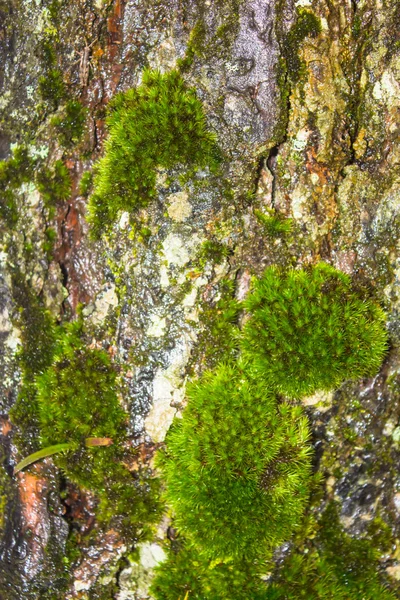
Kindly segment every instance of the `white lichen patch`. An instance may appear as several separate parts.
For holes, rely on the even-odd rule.
[[[330,409],[332,405],[333,399],[333,392],[328,392],[322,391],[314,394],[314,395],[303,398],[302,403],[305,406],[311,406],[317,408],[320,412],[324,412]]]
[[[184,239],[180,236],[171,232],[165,239],[162,245],[162,251],[166,261],[168,265],[174,265],[178,267],[183,267],[189,260],[189,254],[187,246]]]
[[[121,214],[119,221],[119,227],[121,230],[125,230],[128,227],[129,223],[130,216],[129,212],[125,211]]]
[[[169,357],[170,365],[165,369],[158,368],[153,381],[153,405],[145,421],[145,430],[155,443],[163,441],[168,430],[177,411],[176,406],[183,402],[185,393],[185,381],[182,375],[190,354],[191,341],[183,337],[172,351]]]
[[[166,555],[160,544],[147,542],[140,546],[139,561],[133,561],[128,559],[130,564],[121,573],[119,579],[119,591],[116,597],[119,600],[136,600],[139,598],[149,598],[149,594],[148,590],[154,576],[153,570],[158,564],[166,559]]]
[[[91,318],[94,324],[98,325],[102,323],[107,316],[110,309],[115,309],[118,304],[118,297],[116,291],[115,284],[109,283],[98,295],[94,304],[94,309],[91,314]],[[89,311],[85,312],[83,313],[87,315]]]
[[[188,239],[181,236],[175,233],[169,233],[162,244],[161,253],[160,278],[160,283],[162,288],[165,289],[170,285],[170,267],[180,269],[184,267],[189,261],[193,257],[194,253],[202,241],[197,234],[194,235]],[[185,275],[181,273],[181,277],[177,281],[182,283],[185,279]]]
[[[155,313],[150,316],[150,324],[146,332],[147,336],[156,337],[161,337],[164,335],[166,327],[166,317],[161,317]]]
[[[189,197],[186,191],[182,191],[171,195],[168,197],[167,202],[168,203],[167,210],[169,217],[176,222],[182,222],[186,220],[190,217],[192,211],[192,207],[188,199]]]

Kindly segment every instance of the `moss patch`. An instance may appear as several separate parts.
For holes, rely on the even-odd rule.
[[[110,111],[107,120],[109,135],[105,145],[105,156],[98,162],[94,183],[94,192],[90,199],[89,208],[89,218],[94,234],[98,235],[108,223],[113,222],[120,210],[132,211],[147,204],[149,200],[155,197],[156,167],[170,168],[181,164],[189,168],[210,167],[213,171],[217,168],[219,157],[214,135],[207,130],[205,117],[202,106],[193,89],[187,87],[177,70],[162,74],[156,71],[144,70],[142,83],[139,87],[117,95],[110,104]]]
[[[211,558],[248,557],[265,553],[286,539],[296,526],[308,497],[309,455],[307,424],[299,408],[282,404],[278,407],[275,399],[261,379],[250,379],[244,362],[233,366],[222,364],[188,389],[189,404],[182,419],[176,421],[167,436],[167,451],[158,459],[167,482],[166,500],[173,506],[178,526],[203,553]]]
[[[297,397],[336,387],[346,378],[357,378],[373,374],[378,370],[387,347],[387,333],[385,329],[385,315],[378,305],[352,290],[350,277],[322,263],[307,270],[283,270],[273,267],[266,270],[262,278],[254,283],[253,292],[245,302],[246,307],[253,315],[244,328],[244,347],[262,376],[266,378],[273,389],[290,397]]]

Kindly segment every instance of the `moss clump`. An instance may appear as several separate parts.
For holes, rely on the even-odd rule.
[[[188,389],[189,402],[181,420],[176,420],[168,434],[166,451],[159,457],[159,463],[167,483],[166,499],[174,509],[177,525],[193,544],[201,548],[203,555],[212,559],[236,557],[253,557],[269,551],[288,537],[297,525],[308,497],[308,483],[310,472],[310,449],[307,442],[309,433],[307,423],[299,407],[278,404],[262,379],[250,379],[246,363],[234,365],[222,364]]]
[[[49,106],[50,110],[56,110],[58,107],[60,102],[65,96],[66,92],[62,72],[57,68],[50,68],[47,73],[39,78],[39,92],[43,101]]]
[[[211,562],[205,558],[193,548],[180,544],[168,550],[167,560],[155,568],[156,576],[150,590],[151,594],[158,600],[171,600],[184,599],[186,594],[189,600],[266,600],[267,586],[260,578],[261,568],[251,562],[243,560],[239,562],[230,561],[226,563],[218,561]]]
[[[253,291],[244,304],[252,316],[244,328],[243,345],[245,352],[251,356],[258,371],[268,382],[272,389],[290,397],[297,397],[336,387],[345,379],[362,377],[375,373],[380,366],[387,347],[387,333],[385,329],[385,315],[378,305],[368,299],[363,298],[351,288],[351,278],[326,264],[321,263],[315,267],[303,270],[285,270],[273,267],[268,268],[260,279],[254,283]]]
[[[31,181],[33,177],[34,167],[34,162],[29,155],[27,148],[19,146],[14,149],[11,157],[6,160],[0,161],[0,185],[1,189],[0,196],[0,216],[8,226],[14,225],[18,218],[18,214],[15,194],[22,184]]]
[[[293,552],[285,561],[279,573],[279,578],[269,586],[266,598],[270,600],[297,600],[303,598],[307,600],[358,600],[393,600],[399,596],[385,588],[380,576],[378,559],[383,549],[374,535],[371,539],[354,539],[341,529],[337,509],[334,504],[330,504],[324,513],[319,524],[320,530],[316,538],[306,553]]]
[[[134,462],[134,457],[127,444],[126,433],[127,414],[123,410],[117,397],[116,374],[106,351],[88,348],[82,339],[82,323],[78,321],[65,326],[58,334],[51,365],[36,377],[37,400],[41,445],[45,447],[60,443],[70,443],[74,447],[63,454],[54,456],[54,461],[64,472],[70,480],[97,493],[99,499],[98,518],[107,521],[117,518],[130,526],[154,522],[159,514],[157,496],[158,484],[148,469],[136,467],[132,472],[124,465]],[[106,447],[85,447],[86,438],[110,438],[113,443]]]
[[[262,226],[266,234],[270,238],[278,238],[286,236],[292,233],[293,227],[293,220],[285,217],[279,213],[274,213],[274,211],[270,211],[270,213],[266,214],[257,209],[253,212]]]
[[[105,155],[98,163],[94,183],[94,192],[90,199],[89,210],[89,219],[92,225],[94,234],[100,234],[104,227],[115,219],[120,210],[132,211],[144,205],[155,196],[156,167],[170,168],[181,164],[192,168],[208,166],[214,170],[218,163],[218,154],[215,142],[215,136],[207,130],[206,122],[201,103],[194,91],[186,86],[181,76],[176,70],[163,74],[156,71],[144,70],[142,83],[139,87],[117,95],[110,104],[110,110],[107,120],[109,134],[105,146]]]
[[[70,198],[72,184],[68,169],[64,163],[60,160],[57,160],[54,164],[52,168],[48,167],[44,167],[37,173],[36,180],[36,184],[46,206],[53,207],[57,202],[66,200]]]
[[[75,100],[69,100],[66,104],[61,113],[55,116],[51,120],[51,124],[56,130],[60,144],[66,148],[70,148],[76,144],[81,140],[83,134],[87,111],[79,101]]]

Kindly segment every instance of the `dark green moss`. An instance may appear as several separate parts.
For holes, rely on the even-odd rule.
[[[219,157],[214,135],[207,130],[206,121],[201,104],[193,89],[188,88],[177,71],[173,71],[163,74],[156,71],[144,70],[141,87],[117,95],[110,104],[110,111],[107,120],[109,135],[105,145],[105,156],[98,162],[94,183],[94,192],[90,199],[89,208],[89,217],[94,235],[99,235],[105,227],[114,221],[120,210],[132,211],[147,204],[155,195],[156,167],[161,166],[167,169],[179,165],[192,168],[209,166],[212,171],[217,168]]]
[[[57,237],[57,233],[55,229],[51,227],[47,227],[45,231],[45,239],[43,243],[43,249],[48,259],[51,260],[51,259],[53,255],[54,244]]]
[[[231,280],[223,280],[219,285],[219,290],[218,299],[215,303],[203,302],[200,306],[199,316],[204,325],[199,333],[197,343],[192,355],[191,360],[192,364],[202,364],[205,368],[210,369],[214,367],[223,359],[234,358],[237,354],[239,342],[237,322],[239,317],[239,305],[235,298],[235,282]]]
[[[378,370],[387,347],[387,333],[385,329],[385,315],[377,304],[361,296],[352,289],[350,277],[321,262],[315,267],[304,270],[285,270],[272,267],[266,270],[262,278],[254,283],[253,292],[245,302],[245,306],[253,315],[244,328],[243,347],[262,377],[269,381],[271,388],[291,398],[314,393],[318,389],[331,389],[338,386],[345,378],[357,378],[373,374]]]
[[[53,68],[39,78],[39,92],[42,99],[48,106],[50,110],[56,110],[64,97],[65,97],[66,93],[62,72],[58,68]]]
[[[308,497],[308,483],[310,472],[310,449],[308,445],[308,427],[300,408],[283,404],[277,405],[276,400],[261,378],[253,379],[249,377],[247,364],[240,362],[234,365],[222,364],[189,387],[188,394],[189,402],[182,419],[177,419],[167,435],[165,452],[159,456],[159,464],[167,483],[166,498],[174,510],[177,526],[204,555],[212,559],[247,558],[263,556],[288,537],[297,526]]]
[[[68,168],[66,166],[61,160],[57,160],[52,167],[44,167],[36,174],[36,184],[39,192],[40,192],[44,202],[47,207],[54,207],[58,202],[70,199],[72,183]]]
[[[391,591],[385,586],[383,578],[379,572],[379,557],[381,552],[388,549],[381,546],[378,526],[378,532],[371,530],[368,538],[360,539],[353,538],[344,532],[340,525],[337,508],[334,504],[329,504],[319,523],[319,532],[316,538],[308,544],[306,553],[293,552],[285,561],[277,578],[268,589],[267,600],[333,600],[393,600],[398,597],[396,593]]]
[[[287,35],[283,39],[281,43],[281,50],[286,63],[286,67],[289,78],[292,83],[297,83],[301,77],[304,66],[299,56],[299,50],[302,43],[307,37],[317,37],[321,31],[321,23],[317,16],[313,13],[306,9],[297,8],[297,19]]]
[[[82,323],[78,321],[58,330],[51,365],[40,374],[36,374],[35,382],[41,445],[45,447],[66,442],[73,444],[72,450],[54,457],[54,461],[71,481],[96,493],[99,498],[97,514],[99,520],[109,523],[114,520],[121,521],[128,527],[132,527],[132,535],[141,536],[148,525],[156,520],[158,515],[157,493],[158,483],[146,467],[138,467],[131,471],[123,465],[134,461],[134,453],[128,449],[126,435],[127,414],[122,410],[117,394],[116,372],[106,351],[88,348],[82,338]],[[110,438],[113,443],[109,446],[86,448],[85,439],[92,438]]]
[[[0,216],[10,228],[18,221],[18,210],[16,198],[16,191],[20,188],[22,184],[31,181],[33,177],[35,161],[30,158],[27,148],[18,145],[13,151],[12,155],[9,159],[0,161]]]
[[[55,115],[51,120],[51,124],[56,130],[60,144],[65,148],[71,148],[81,140],[84,130],[85,120],[86,122],[87,111],[79,101],[75,100],[69,100],[59,114]]]

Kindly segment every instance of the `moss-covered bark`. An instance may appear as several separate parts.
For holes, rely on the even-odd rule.
[[[185,403],[186,380],[217,364],[221,356],[236,352],[231,320],[241,326],[246,319],[231,300],[246,297],[251,274],[260,275],[267,265],[298,266],[324,260],[352,276],[354,282],[382,303],[389,318],[390,351],[378,377],[346,384],[332,395],[316,395],[305,400],[313,432],[316,470],[322,475],[300,533],[277,553],[289,555],[284,568],[295,571],[306,555],[320,558],[305,571],[314,574],[325,564],[326,540],[320,530],[326,503],[334,499],[340,525],[339,542],[351,546],[347,537],[379,539],[380,556],[368,554],[363,541],[360,554],[373,562],[378,586],[387,580],[394,589],[399,578],[399,492],[398,327],[399,229],[400,186],[399,180],[400,13],[395,2],[335,0],[220,0],[216,2],[165,0],[42,0],[0,1],[0,173],[1,290],[0,337],[2,469],[0,473],[1,549],[3,556],[0,591],[6,598],[146,598],[154,565],[163,555],[167,537],[174,539],[173,524],[165,522],[143,544],[124,533],[123,519],[114,514],[108,524],[96,516],[99,499],[94,490],[79,488],[49,459],[14,477],[11,470],[21,457],[37,449],[40,436],[36,382],[54,362],[53,335],[82,312],[84,343],[95,353],[107,353],[118,380],[119,400],[129,415],[124,452],[131,457],[124,466],[133,476],[149,465],[173,418]],[[106,105],[114,95],[140,85],[144,68],[166,72],[178,69],[188,89],[194,90],[222,156],[218,174],[186,168],[190,160],[157,163],[152,201],[133,213],[122,208],[97,241],[92,241],[85,216],[95,161],[104,154]],[[278,586],[281,573],[267,566]]]

